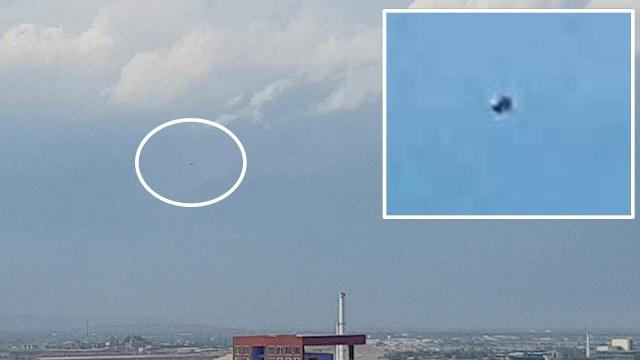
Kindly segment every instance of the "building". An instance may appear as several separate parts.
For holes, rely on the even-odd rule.
[[[355,356],[354,345],[362,345],[366,344],[366,335],[336,335],[314,336],[290,335],[279,335],[277,336],[237,336],[233,338],[233,360],[333,360],[333,355],[329,353],[306,352],[304,347],[336,346],[343,345],[348,347],[348,360],[354,360]]]
[[[623,351],[627,351],[627,352],[632,350],[632,344],[631,339],[627,338],[615,338],[611,340],[611,347]]]
[[[596,357],[597,360],[635,360],[636,354],[634,351],[601,351],[603,352],[598,351]]]
[[[549,353],[540,351],[517,351],[519,352],[514,352],[507,354],[507,359],[510,360],[549,360],[553,359]]]
[[[637,351],[633,351],[631,339],[627,338],[613,338],[609,343],[609,344],[597,346],[596,351],[596,360],[635,360],[639,353]]]

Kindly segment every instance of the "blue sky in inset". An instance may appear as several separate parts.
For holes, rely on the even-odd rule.
[[[498,215],[502,214],[555,215],[621,215],[630,213],[630,15],[622,13],[505,14],[393,13],[387,15],[387,136],[388,154],[387,189],[388,213],[392,215]],[[497,117],[489,108],[490,98],[496,94],[508,94],[514,97],[516,107],[510,115]]]

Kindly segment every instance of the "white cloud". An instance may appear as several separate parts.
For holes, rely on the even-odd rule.
[[[145,1],[114,1],[104,0],[98,7],[93,4],[86,5],[82,2],[67,2],[63,7],[44,4],[36,6],[26,6],[23,10],[12,15],[4,14],[0,28],[0,94],[10,94],[2,99],[13,105],[6,110],[13,114],[42,112],[51,117],[68,117],[71,110],[76,117],[81,112],[89,116],[97,111],[108,111],[113,90],[122,69],[135,54],[171,46],[193,27],[193,14],[197,4],[193,1],[176,2],[155,0]],[[28,13],[25,9],[34,9]]]
[[[242,93],[239,94],[228,98],[227,99],[224,104],[225,108],[235,107],[236,106],[240,104],[240,103],[244,98],[244,94]]]
[[[592,8],[632,8],[639,9],[640,5],[637,1],[633,0],[593,0],[588,3],[587,7]]]
[[[278,96],[293,84],[292,80],[286,79],[278,79],[268,84],[260,91],[254,94],[249,102],[249,107],[253,109],[257,109],[261,108],[264,104],[270,101],[275,97]]]
[[[241,71],[267,69],[274,72],[274,77],[278,78],[283,71],[290,73],[290,78],[313,78],[319,80],[328,76],[334,77],[336,73],[344,73],[344,68],[348,67],[353,69],[351,73],[358,73],[358,65],[380,64],[380,28],[357,28],[350,34],[329,33],[311,17],[295,19],[284,26],[265,23],[260,21],[252,23],[242,29],[209,29],[207,33],[180,40],[171,51],[159,50],[135,55],[122,71],[121,76],[114,90],[114,99],[117,103],[147,105],[151,102],[166,102],[185,94],[193,83],[205,76],[213,76],[215,70]],[[183,49],[196,47],[198,51],[183,51]],[[256,89],[245,89],[250,92]],[[169,84],[173,84],[169,90]]]
[[[88,65],[93,68],[101,66],[122,66],[134,52],[144,51],[146,47],[155,47],[172,43],[194,25],[189,17],[198,12],[200,1],[185,1],[177,2],[158,0],[133,0],[127,1],[104,2],[85,31],[69,31],[63,26],[46,26],[30,23],[22,23],[8,27],[0,39],[0,63],[4,68],[19,67],[26,63],[33,66],[75,66],[79,64]]]
[[[75,35],[66,33],[62,27],[51,27],[32,24],[20,24],[11,27],[4,34],[0,40],[0,68],[10,68],[27,64],[32,65],[42,65],[46,66],[86,62],[87,60],[96,61],[105,56],[111,48],[114,39],[93,26],[81,34]]]
[[[148,51],[162,47],[168,47],[174,44],[187,33],[193,30],[194,23],[199,23],[199,16],[204,5],[201,1],[187,0],[180,1],[152,0],[128,0],[122,1],[105,2],[106,5],[102,6],[92,21],[92,28],[111,35],[117,42],[118,50],[129,55],[136,53]]]
[[[244,118],[256,121],[262,120],[262,110],[265,105],[282,95],[285,91],[294,85],[294,81],[287,79],[278,79],[269,83],[251,97],[246,106],[245,106],[236,112],[222,115],[217,118],[218,121],[224,124],[229,123],[241,118]]]
[[[113,88],[112,97],[114,101],[119,104],[148,105],[160,104],[172,101],[187,92],[193,84],[211,71],[215,60],[215,36],[212,32],[205,30],[196,30],[187,34],[172,48],[168,50],[158,50],[136,54],[123,68],[119,79]]]
[[[192,104],[198,102],[229,108],[239,106],[244,97],[232,97],[227,91],[237,94],[255,94],[243,111],[235,112],[236,117],[259,118],[264,104],[281,95],[288,86],[303,84],[324,90],[307,92],[311,98],[304,100],[313,107],[321,103],[325,112],[351,108],[357,103],[364,104],[359,98],[376,96],[369,83],[363,82],[361,73],[380,65],[381,34],[379,26],[367,26],[350,22],[348,17],[318,15],[319,7],[330,9],[331,5],[313,5],[313,11],[300,7],[287,8],[265,21],[259,12],[249,16],[232,17],[235,7],[196,0],[177,2],[157,0],[145,1],[106,1],[92,19],[85,12],[82,18],[72,16],[71,25],[49,26],[26,24],[11,25],[0,37],[0,70],[20,70],[26,65],[39,67],[56,75],[54,82],[68,82],[65,88],[75,88],[71,83],[90,79],[83,90],[109,97],[111,103],[123,108],[140,107],[162,110],[179,107],[188,96]],[[349,101],[339,100],[339,93],[360,94]],[[37,20],[55,24],[55,18],[43,16]],[[218,109],[212,108],[211,113],[220,113]],[[274,5],[263,4],[266,10]]]
[[[380,70],[377,66],[370,66],[364,69],[358,69],[356,72],[350,71],[332,92],[328,96],[324,101],[322,101],[315,111],[316,116],[337,111],[350,110],[355,110],[368,101],[378,97],[381,91],[380,80],[381,77]]]
[[[366,20],[367,16],[332,9],[333,5],[318,4],[274,9],[274,4],[267,2],[261,3],[258,10],[235,14],[238,5],[220,4],[197,0],[174,1],[152,0],[106,1],[93,16],[87,12],[71,17],[72,21],[55,26],[20,23],[5,26],[0,36],[0,80],[28,73],[34,66],[52,74],[52,81],[66,82],[63,87],[53,83],[52,89],[69,89],[69,94],[59,95],[73,99],[76,92],[102,94],[121,108],[140,107],[149,109],[182,111],[195,104],[201,113],[221,114],[228,120],[244,118],[256,120],[263,116],[263,108],[281,97],[296,95],[307,108],[302,111],[314,116],[339,111],[355,110],[380,98],[381,30],[375,21]],[[453,7],[472,8],[495,7],[638,7],[634,0],[415,0],[410,7]],[[57,18],[40,15],[31,22],[55,25]],[[286,89],[304,86],[307,91],[293,93]]]
[[[414,0],[409,7],[412,8],[551,8],[574,7],[583,7],[588,0],[454,0],[450,1],[446,0]]]
[[[282,28],[261,22],[254,23],[236,37],[229,37],[228,47],[234,55],[229,59],[237,63],[254,65],[259,64],[275,66],[288,66],[309,71],[324,70],[338,66],[349,65],[380,61],[380,28],[362,27],[355,27],[346,33],[328,32],[327,28],[309,16],[295,19]]]

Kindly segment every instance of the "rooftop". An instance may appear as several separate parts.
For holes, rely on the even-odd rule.
[[[273,335],[271,336],[268,335],[264,336],[238,336],[234,337],[234,344],[239,345],[264,345],[277,344],[287,342],[296,342],[301,343],[302,346],[317,346],[340,345],[362,345],[366,344],[366,335]]]

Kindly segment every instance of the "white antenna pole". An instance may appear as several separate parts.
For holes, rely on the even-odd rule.
[[[592,358],[591,357],[591,351],[590,340],[591,336],[590,332],[587,332],[586,337],[585,356],[588,359]]]
[[[338,299],[338,319],[336,329],[336,335],[345,335],[345,302],[346,292],[340,291]],[[344,351],[344,345],[336,345],[336,360],[345,360]]]

